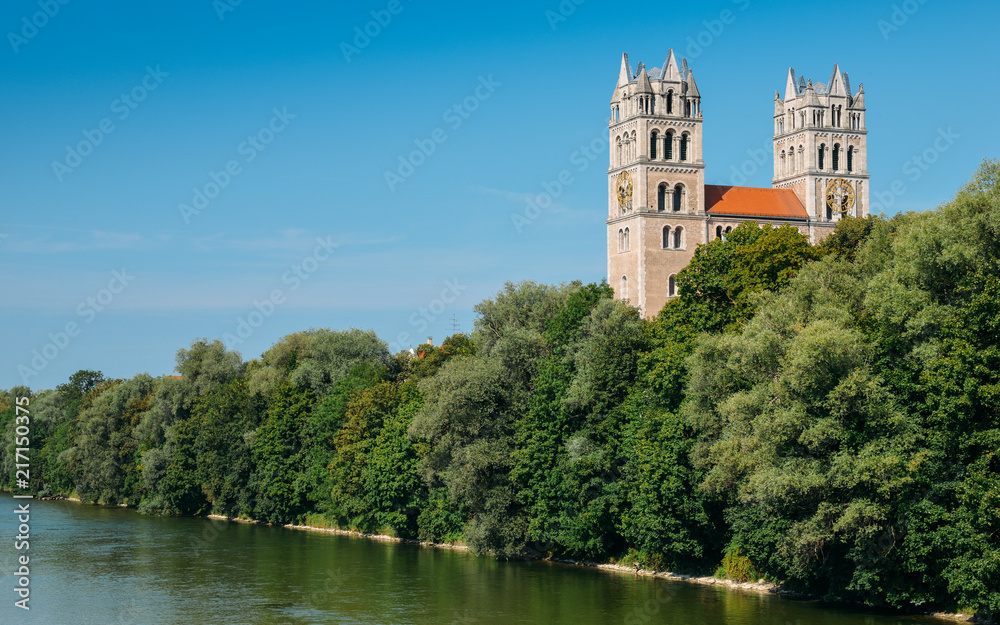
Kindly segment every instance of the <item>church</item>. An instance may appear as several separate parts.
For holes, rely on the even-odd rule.
[[[774,101],[773,140],[774,175],[770,189],[706,184],[702,134],[703,122],[700,92],[686,58],[678,64],[671,49],[661,68],[647,69],[642,62],[633,70],[625,53],[611,102],[608,204],[608,280],[617,298],[630,301],[647,317],[655,316],[676,292],[675,275],[689,263],[697,246],[723,236],[746,220],[774,226],[792,224],[816,244],[828,235],[842,216],[867,217],[869,206],[864,90],[862,83],[853,95],[847,73],[835,65],[828,83],[812,82],[789,69],[783,97],[776,90]]]

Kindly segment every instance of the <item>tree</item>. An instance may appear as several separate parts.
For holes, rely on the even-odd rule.
[[[336,442],[338,434],[345,423],[348,407],[353,400],[366,390],[384,381],[386,371],[379,366],[363,363],[354,367],[348,376],[335,384],[327,396],[315,406],[307,418],[302,435],[305,466],[303,476],[308,504],[311,510],[322,513],[331,512],[334,483],[329,468],[336,457]]]
[[[879,222],[883,221],[880,217],[876,216],[861,217],[843,216],[837,223],[834,231],[818,246],[821,253],[832,253],[850,262],[855,262],[858,251],[862,245],[871,235],[873,230]]]
[[[290,523],[300,519],[306,511],[307,484],[303,474],[306,467],[302,436],[314,402],[312,389],[292,386],[286,383],[278,386],[269,398],[267,415],[253,439],[252,452],[255,468],[252,483],[255,493],[254,517],[272,523]]]
[[[132,437],[133,430],[149,407],[149,402],[154,389],[154,380],[146,374],[141,374],[130,380],[101,384],[90,391],[90,401],[85,401],[78,417],[76,437],[72,451],[71,473],[81,499],[106,503],[137,503],[142,496],[142,487],[138,478],[138,464],[135,457],[137,449]]]
[[[574,291],[552,318],[545,335],[550,341],[552,354],[540,363],[530,411],[518,424],[512,476],[520,488],[518,498],[527,509],[529,550],[592,558],[605,557],[621,546],[621,537],[615,532],[614,514],[619,505],[617,484],[624,459],[620,457],[621,406],[635,378],[639,353],[645,348],[644,326],[636,308],[609,298],[605,285],[589,285]]]
[[[532,384],[539,362],[550,353],[543,336],[554,314],[579,285],[546,286],[525,282],[518,285],[510,283],[494,298],[480,303],[473,338],[477,350],[475,356],[457,356],[450,359],[433,377],[421,380],[420,389],[425,399],[423,407],[414,417],[409,433],[423,453],[420,465],[423,478],[432,494],[439,487],[446,489],[451,507],[467,509],[470,518],[464,534],[475,551],[517,555],[524,547],[526,521],[516,499],[517,488],[510,478],[517,422],[527,414],[530,406]]]
[[[899,411],[888,388],[871,369],[871,349],[840,306],[851,299],[827,286],[837,282],[823,277],[841,266],[831,261],[807,269],[795,284],[813,292],[809,306],[792,294],[766,296],[757,315],[738,333],[702,337],[692,358],[684,414],[700,435],[693,454],[697,466],[705,471],[703,486],[709,494],[731,498],[727,519],[732,526],[731,547],[739,547],[764,573],[788,578],[812,590],[836,594],[859,590],[877,580],[885,583],[892,570],[887,560],[867,560],[857,547],[891,526],[895,503],[912,481],[920,462],[918,430]]]
[[[475,355],[476,351],[475,345],[471,339],[462,334],[456,334],[446,338],[438,348],[431,345],[422,345],[417,348],[418,358],[408,358],[408,377],[414,381],[433,376],[446,361],[455,356],[470,356]]]
[[[292,383],[298,386],[308,386],[320,397],[325,396],[336,382],[344,379],[355,366],[364,363],[388,369],[395,362],[389,353],[387,345],[372,331],[353,329],[346,331],[321,330],[310,330],[310,337],[304,348],[300,350],[296,359],[296,365],[290,377]]]
[[[697,487],[702,476],[691,466],[689,457],[694,441],[692,429],[682,416],[659,407],[656,395],[645,390],[636,390],[630,397],[625,408],[626,418],[621,434],[621,456],[624,460],[620,480],[621,513],[616,522],[618,531],[645,566],[658,570],[687,571],[702,569],[720,548],[719,529],[710,509]]]
[[[690,264],[677,274],[677,285],[680,298],[669,301],[666,306],[683,309],[682,316],[699,331],[717,332],[749,319],[757,309],[753,295],[765,290],[778,290],[787,284],[806,262],[817,259],[821,255],[795,227],[785,225],[778,228],[762,227],[753,222],[744,222],[723,239],[717,239],[698,247]]]
[[[251,516],[254,512],[255,494],[251,489],[250,481],[256,467],[253,455],[253,442],[266,410],[266,399],[250,391],[245,378],[241,377],[230,381],[197,400],[192,410],[191,423],[197,425],[194,450],[198,479],[214,513],[230,517]]]
[[[349,403],[345,422],[336,439],[336,455],[330,466],[333,507],[340,522],[352,528],[367,532],[380,532],[412,538],[418,534],[416,520],[424,496],[417,470],[417,453],[405,434],[414,414],[420,407],[420,398],[396,383],[382,382],[356,395]]]

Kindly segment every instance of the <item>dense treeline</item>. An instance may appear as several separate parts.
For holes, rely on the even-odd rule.
[[[177,353],[177,377],[108,380],[98,372],[80,371],[54,390],[11,389],[0,401],[3,476],[14,483],[14,397],[32,394],[32,486],[41,495],[75,494],[85,501],[133,505],[149,513],[220,514],[277,523],[308,522],[433,541],[464,541],[477,551],[506,555],[624,561],[658,569],[717,573],[737,580],[765,577],[814,594],[902,607],[932,605],[987,614],[1000,611],[1000,330],[1000,162],[987,162],[954,200],[936,210],[885,218],[845,219],[823,244],[812,247],[796,229],[742,225],[726,238],[699,247],[691,264],[677,278],[679,292],[652,321],[613,296],[606,284],[511,284],[480,305],[473,335],[449,337],[440,347],[422,346],[420,358],[392,354],[372,332],[315,330],[289,335],[249,363],[217,341],[199,340]]]

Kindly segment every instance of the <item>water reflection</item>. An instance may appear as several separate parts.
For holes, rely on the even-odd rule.
[[[31,612],[13,608],[13,592],[0,606],[0,622],[87,625],[189,624],[194,623],[411,625],[620,624],[653,625],[887,625],[939,622],[828,608],[816,602],[792,601],[770,596],[543,563],[505,562],[457,552],[204,519],[147,517],[130,510],[32,501]],[[6,572],[15,570],[12,542],[4,540],[0,549],[0,564]],[[0,511],[13,508],[13,499],[0,496]],[[12,527],[9,515],[0,515],[5,536]]]

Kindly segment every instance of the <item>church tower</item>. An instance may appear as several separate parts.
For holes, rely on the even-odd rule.
[[[848,77],[836,64],[828,84],[817,83],[795,75],[794,69],[789,69],[783,98],[776,91],[774,106],[774,177],[772,182],[774,189],[791,189],[801,202],[808,216],[810,239],[817,243],[831,233],[837,221],[844,215],[864,217],[869,215],[869,176],[867,168],[867,150],[864,93],[863,85],[852,95]]]
[[[628,300],[647,316],[655,315],[676,291],[674,276],[690,262],[696,246],[707,241],[701,99],[693,74],[685,58],[678,64],[671,49],[661,68],[646,69],[641,62],[633,72],[626,53],[622,57],[620,71],[611,101],[611,115],[609,123],[610,159],[608,174],[608,276],[617,298]]]

